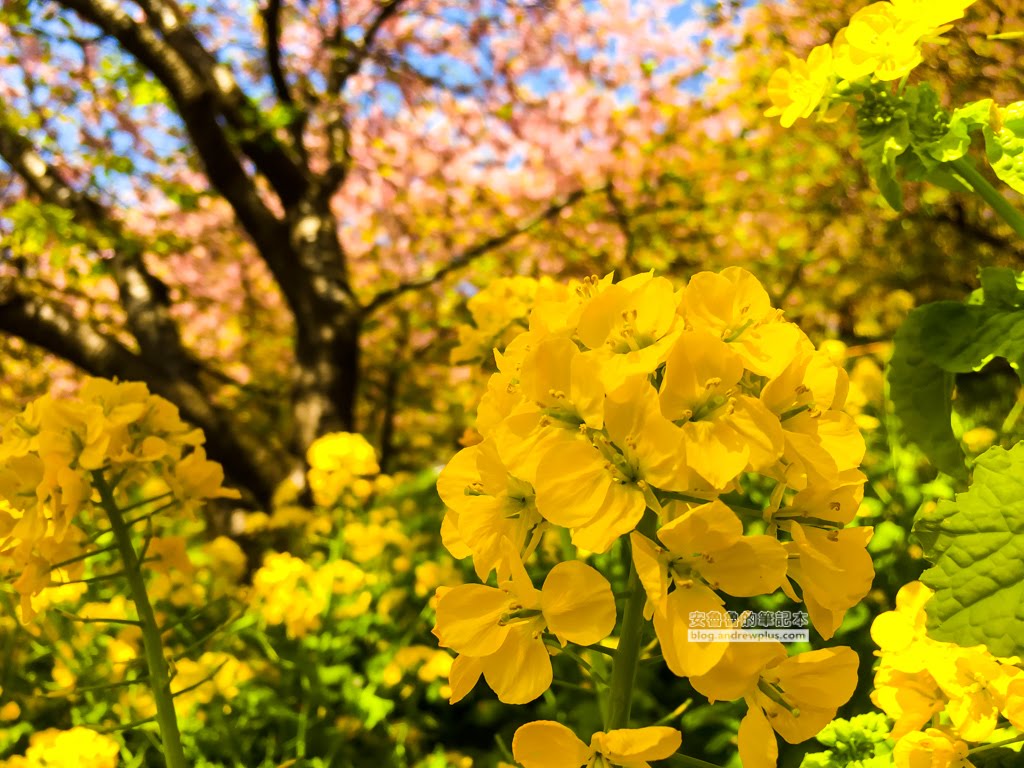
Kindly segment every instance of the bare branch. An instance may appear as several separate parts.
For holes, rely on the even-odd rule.
[[[326,128],[330,166],[323,176],[323,188],[332,193],[344,182],[351,162],[350,149],[351,140],[345,105],[339,98],[348,80],[355,75],[372,51],[376,38],[387,21],[396,14],[403,0],[383,0],[376,14],[368,24],[361,40],[357,45],[345,40],[340,13],[332,46],[334,50],[327,83],[327,98],[336,101],[326,116]]]
[[[238,145],[270,182],[286,207],[298,200],[305,190],[308,180],[302,167],[287,153],[263,118],[260,110],[241,89],[229,67],[221,63],[203,46],[185,14],[174,0],[138,0],[147,15],[147,22],[187,64],[197,77],[213,94],[220,110],[237,133]]]
[[[328,95],[335,95],[343,90],[348,79],[358,72],[363,63],[372,51],[377,37],[385,23],[396,14],[403,0],[384,0],[380,4],[378,12],[367,25],[361,41],[356,45],[348,46],[343,39],[337,41],[338,47],[328,83]]]
[[[253,181],[243,168],[235,149],[218,120],[217,97],[178,52],[158,37],[151,28],[136,22],[123,10],[109,0],[58,0],[65,7],[71,9],[118,41],[122,47],[155,75],[168,90],[177,107],[212,184],[231,204],[242,224],[264,254],[278,248],[279,231],[274,233],[276,218],[263,202]]]
[[[282,0],[268,0],[266,7],[261,10],[265,29],[265,44],[268,69],[277,95],[282,104],[290,106],[295,103],[284,75],[281,59],[280,37],[281,29],[280,21],[282,6]]]
[[[576,190],[563,200],[552,204],[537,216],[500,234],[489,238],[467,249],[453,258],[446,264],[431,275],[406,282],[379,293],[365,305],[364,312],[369,313],[407,292],[428,287],[435,284],[453,272],[470,264],[478,258],[506,245],[520,236],[528,233],[543,223],[557,217],[560,213],[588,195],[595,190]]]

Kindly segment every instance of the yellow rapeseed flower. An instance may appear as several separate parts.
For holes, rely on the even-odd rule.
[[[617,766],[621,768],[646,768],[648,761],[666,759],[677,751],[681,743],[681,735],[676,729],[659,726],[634,729],[619,729],[593,733],[589,747],[566,726],[552,721],[534,721],[519,727],[514,735],[512,747],[515,760],[525,768],[580,768],[594,765]]]
[[[828,45],[821,45],[814,48],[805,62],[788,53],[789,66],[777,69],[772,75],[768,84],[768,93],[773,105],[765,112],[765,116],[780,116],[780,122],[783,127],[791,127],[797,119],[809,117],[819,106],[834,82],[832,48]]]

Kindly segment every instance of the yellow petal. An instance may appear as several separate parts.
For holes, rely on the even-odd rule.
[[[587,524],[601,508],[613,479],[605,467],[606,462],[598,450],[587,441],[576,437],[559,441],[545,455],[539,466],[535,485],[537,509],[543,517],[556,525],[573,528]]]
[[[751,448],[745,437],[734,429],[727,417],[708,421],[691,421],[682,425],[687,465],[698,475],[716,489],[723,489],[730,483],[747,467],[751,453]]]
[[[615,764],[627,765],[652,760],[662,760],[671,756],[679,749],[681,742],[681,735],[678,730],[667,727],[652,726],[638,729],[618,729],[603,733],[595,733],[591,743],[592,748]]]
[[[616,611],[613,593],[607,580],[595,569],[579,561],[568,561],[555,565],[546,578],[542,589],[541,608],[549,629],[556,635],[563,644],[567,641],[586,646],[599,642],[609,635],[615,627]]]
[[[792,699],[799,706],[805,702],[818,706],[837,707],[848,700],[856,686],[859,657],[851,648],[843,646],[816,650],[791,656],[781,661],[774,669],[787,698]]]
[[[796,324],[784,321],[766,323],[745,330],[736,340],[729,345],[741,358],[746,368],[757,374],[771,378],[778,375],[802,349],[809,347],[810,343],[803,332]]]
[[[525,704],[539,697],[550,687],[552,680],[552,667],[549,655],[542,640],[534,637],[530,628],[515,627],[507,636],[505,642],[498,651],[482,660],[484,677],[501,702],[508,704]]]
[[[772,728],[764,713],[759,707],[751,705],[740,724],[738,735],[739,754],[743,768],[776,768],[778,757],[778,745]]]
[[[453,557],[457,559],[461,559],[473,555],[472,551],[466,544],[464,540],[460,537],[458,529],[458,513],[450,509],[446,512],[442,521],[441,530],[441,539],[444,546]]]
[[[742,539],[743,533],[742,523],[736,513],[722,502],[717,500],[692,508],[679,517],[663,526],[658,530],[658,537],[672,553],[678,556],[686,555],[696,551],[716,551],[723,550]]]
[[[512,748],[514,759],[525,768],[579,768],[589,761],[592,751],[570,729],[559,723],[551,721],[535,721],[520,726],[513,737]]]
[[[640,521],[646,508],[646,504],[643,493],[638,486],[628,483],[612,482],[597,514],[586,524],[575,529],[572,535],[572,543],[579,548],[596,553],[605,553],[619,537],[631,532]]]
[[[433,633],[438,637],[441,647],[451,648],[462,654],[473,656],[486,656],[497,651],[505,641],[510,629],[500,624],[500,616],[508,609],[509,597],[503,590],[479,584],[466,584],[451,589],[438,598],[436,626]]]
[[[687,638],[691,625],[689,617],[691,612],[723,611],[724,605],[720,598],[708,588],[701,585],[696,585],[688,588],[677,588],[656,608],[654,615],[654,627],[667,665],[674,674],[681,677],[703,674],[709,670],[721,659],[729,644],[724,642],[692,642]]]
[[[451,692],[449,703],[454,704],[463,699],[474,688],[482,673],[482,659],[460,655],[454,659],[449,672],[449,685]]]
[[[762,671],[771,663],[787,657],[787,653],[783,645],[777,642],[756,643],[727,643],[727,650],[719,662],[705,674],[690,677],[690,681],[694,688],[711,701],[733,701],[755,691]]]
[[[743,372],[742,360],[720,339],[701,331],[683,331],[669,353],[666,362],[665,374],[660,391],[660,401],[663,415],[670,420],[687,419],[706,401],[717,393],[727,391],[738,382]],[[716,383],[709,388],[711,381]]]
[[[763,472],[770,468],[781,456],[785,447],[784,430],[778,417],[774,414],[757,399],[747,396],[737,396],[730,401],[735,411],[725,419],[730,427],[743,438],[749,448],[749,466],[754,471]]]
[[[645,608],[645,618],[650,619],[656,606],[665,598],[669,591],[668,555],[652,541],[638,532],[632,532],[630,536],[631,547],[634,565],[648,598]]]
[[[709,562],[697,561],[696,565],[701,575],[712,587],[728,594],[741,597],[771,594],[782,584],[786,577],[788,554],[783,545],[774,537],[763,535],[745,537],[727,549],[714,551]]]

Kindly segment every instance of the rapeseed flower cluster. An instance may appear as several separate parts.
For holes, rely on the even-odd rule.
[[[891,736],[896,742],[893,754],[897,768],[913,768],[918,765],[928,765],[934,768],[969,768],[972,764],[967,758],[969,745],[991,741],[1002,717],[1018,730],[1024,730],[1024,673],[1019,666],[1020,658],[996,658],[983,645],[964,647],[931,639],[927,636],[925,606],[934,592],[920,582],[910,582],[897,594],[895,610],[879,615],[872,624],[871,636],[879,648],[880,661],[875,674],[872,701],[894,721]]]
[[[206,459],[201,431],[187,426],[172,403],[150,393],[143,383],[119,383],[90,377],[74,399],[60,400],[47,394],[34,401],[0,429],[0,573],[19,574],[12,586],[21,594],[21,614],[27,622],[34,614],[32,598],[55,581],[74,579],[81,571],[81,563],[60,565],[82,554],[87,530],[96,530],[95,509],[99,481],[108,484],[119,498],[127,499],[123,490],[138,486],[158,476],[169,500],[186,513],[208,498],[237,497],[237,493],[222,487],[224,476],[220,465]]]
[[[373,596],[363,588],[367,585],[367,574],[352,562],[340,559],[318,565],[287,553],[272,552],[265,555],[262,566],[254,573],[251,597],[257,610],[267,625],[284,625],[288,638],[301,638],[319,629],[325,618],[343,618],[361,615],[369,608]]]
[[[679,290],[668,279],[645,273],[614,283],[610,275],[538,293],[523,331],[495,354],[497,366],[478,409],[479,442],[460,451],[441,472],[437,489],[447,508],[442,530],[443,542],[456,558],[471,558],[478,578],[496,582],[438,589],[436,632],[440,645],[458,652],[450,677],[453,702],[466,695],[481,675],[505,703],[524,703],[540,696],[551,684],[550,654],[569,643],[585,646],[600,642],[613,632],[618,618],[607,578],[581,560],[627,543],[666,665],[712,700],[745,700],[749,708],[739,735],[744,766],[774,766],[774,731],[791,743],[811,738],[855,689],[857,656],[845,647],[788,656],[780,644],[690,641],[691,613],[725,612],[724,595],[747,597],[783,591],[793,600],[802,601],[818,634],[831,639],[847,611],[869,592],[874,570],[866,548],[872,529],[850,526],[862,500],[864,442],[852,418],[842,410],[848,389],[846,372],[777,311],[755,277],[740,267],[719,273],[701,272]],[[590,747],[548,725],[534,724],[518,738],[522,755],[533,755],[534,733],[569,744],[559,758],[524,757],[523,765],[576,768],[603,754],[614,765],[639,765],[654,757],[643,744],[667,743],[655,735],[595,735]],[[577,559],[560,558],[538,591],[524,568],[547,533],[563,530]],[[738,503],[750,472],[766,478],[773,490],[764,509],[749,509]],[[621,738],[637,747],[634,753],[607,746]]]
[[[366,500],[374,490],[372,478],[380,473],[374,450],[364,437],[357,433],[337,432],[327,434],[314,441],[307,450],[307,462],[309,466],[307,478],[315,502],[318,506],[330,507],[342,501],[352,506]]]
[[[120,747],[114,739],[87,728],[75,727],[69,730],[46,729],[32,734],[28,748],[24,756],[15,756],[0,762],[0,768],[81,768],[85,766],[92,768],[115,768],[119,763]]]
[[[879,81],[900,81],[923,61],[922,44],[936,41],[951,28],[950,23],[963,17],[967,9],[975,0],[887,0],[868,5],[853,15],[849,24],[836,34],[831,45],[820,45],[813,49],[805,61],[790,55],[789,65],[775,71],[768,82],[768,94],[772,104],[765,116],[779,116],[784,128],[793,125],[797,119],[810,117],[817,110],[825,120],[839,115],[830,97],[849,84],[873,78]]]

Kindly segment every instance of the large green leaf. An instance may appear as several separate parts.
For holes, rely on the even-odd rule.
[[[1024,102],[1017,102],[996,110],[996,117],[984,130],[987,158],[997,176],[1017,192],[1024,194]]]
[[[937,468],[962,480],[967,478],[963,454],[951,424],[951,399],[955,374],[979,371],[995,357],[1006,358],[1020,375],[1024,354],[1024,295],[1019,288],[1019,277],[1010,269],[990,268],[981,272],[982,291],[965,304],[951,301],[933,303],[914,309],[896,335],[894,350],[887,375],[897,434],[902,439],[918,446]]]
[[[933,510],[920,514],[913,528],[934,566],[922,574],[922,581],[936,592],[927,606],[929,636],[964,646],[983,644],[996,656],[1024,655],[1024,443],[1019,443],[1008,451],[1000,447],[991,448],[979,458],[974,470],[974,481],[968,490],[957,495],[955,501],[942,501]]]
[[[964,454],[953,432],[951,421],[952,408],[953,376],[928,359],[929,340],[925,334],[929,314],[936,305],[927,305],[911,312],[896,334],[894,340],[894,351],[887,370],[888,396],[893,408],[897,437],[918,447],[935,467],[949,474],[965,480]]]

